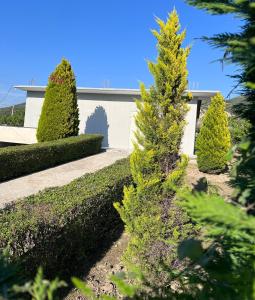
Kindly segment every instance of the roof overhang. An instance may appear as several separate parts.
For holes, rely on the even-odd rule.
[[[118,88],[120,89],[110,88],[95,88],[77,87],[77,93],[84,94],[102,94],[119,95],[123,95],[140,96],[141,92],[140,93],[140,89],[126,89]],[[187,90],[186,93],[191,92],[194,98],[195,97],[201,98],[201,100],[205,99],[210,98],[219,92],[220,91],[204,90]],[[28,92],[45,92],[46,88],[46,86],[32,86],[18,85],[20,86],[15,86],[16,89],[22,90]]]

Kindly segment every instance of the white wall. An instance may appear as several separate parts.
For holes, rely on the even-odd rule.
[[[27,92],[26,104],[25,108],[25,112],[24,127],[26,127],[37,128],[43,102],[44,98],[44,92]]]
[[[132,97],[123,95],[79,94],[78,101],[80,120],[80,133],[102,133],[105,137],[103,141],[103,147],[130,149],[129,140],[131,127],[132,115],[136,111],[136,107]]]
[[[188,103],[189,108],[189,111],[187,112],[186,119],[187,124],[184,130],[184,134],[182,140],[181,148],[181,152],[189,156],[189,157],[193,157],[194,155],[195,138],[197,117],[197,100],[193,100]]]
[[[100,133],[104,135],[103,147],[126,149],[132,149],[132,142],[135,138],[133,133],[135,129],[134,116],[136,112],[136,106],[133,99],[138,96],[130,95],[120,95],[98,94],[86,94],[78,93],[78,102],[80,121],[80,133]],[[194,148],[196,122],[197,106],[197,100],[192,100],[189,105],[189,111],[186,118],[187,122],[181,147],[181,151],[189,156],[193,156]],[[35,128],[37,127],[40,114],[43,102],[44,92],[28,92],[26,103],[26,110],[24,126]]]
[[[0,126],[0,140],[1,142],[23,144],[31,144],[36,143],[36,129],[32,128],[17,127],[5,126]]]

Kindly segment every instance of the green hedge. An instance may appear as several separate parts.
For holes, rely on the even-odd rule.
[[[131,185],[131,176],[128,159],[123,159],[110,166],[91,174],[88,174],[78,179],[63,187],[53,188],[23,199],[0,212],[0,249],[5,248],[9,244],[11,254],[14,262],[21,262],[22,268],[27,274],[32,274],[41,265],[48,276],[54,276],[58,275],[63,277],[75,273],[75,266],[80,265],[84,266],[88,259],[88,255],[98,249],[103,241],[109,239],[110,231],[117,226],[121,225],[122,223],[117,212],[113,206],[113,202],[122,200],[124,185]]]
[[[101,148],[101,143],[104,136],[98,135],[79,135],[81,136],[67,138],[49,142],[37,143],[37,144],[0,148],[0,181],[6,180],[48,168],[63,163],[88,156],[99,152]]]

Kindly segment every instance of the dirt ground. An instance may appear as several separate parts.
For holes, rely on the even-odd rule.
[[[92,288],[97,295],[104,294],[114,296],[116,295],[116,289],[114,285],[109,278],[111,275],[115,274],[124,270],[124,266],[121,262],[121,257],[128,244],[128,236],[125,232],[120,237],[111,247],[105,254],[103,258],[94,265],[90,270],[88,274],[84,279],[87,285]],[[85,299],[77,289],[73,289],[64,300],[83,300]]]
[[[90,270],[84,280],[94,291],[98,295],[103,294],[112,295],[116,295],[116,290],[114,284],[110,281],[109,276],[116,273],[124,270],[124,266],[121,262],[121,257],[128,244],[128,235],[123,232],[119,239],[115,242],[113,244],[109,250],[108,249],[102,259],[97,262]],[[218,193],[225,197],[230,198],[233,190],[229,184],[229,178],[228,173],[218,174],[220,175],[213,174],[209,174],[203,173],[198,170],[196,160],[190,160],[187,170],[187,174],[185,179],[185,183],[194,189],[199,191],[204,190],[204,187],[209,185],[211,189],[212,188],[216,188]],[[85,300],[86,298],[82,296],[78,290],[74,289],[68,295],[64,300]]]
[[[207,183],[211,189],[216,189],[218,193],[224,197],[225,198],[230,198],[233,192],[233,188],[231,187],[229,182],[230,180],[229,175],[227,172],[220,174],[207,174],[199,171],[198,169],[196,160],[191,160],[188,165],[186,174],[185,183],[189,186],[198,191],[203,191],[207,181]]]

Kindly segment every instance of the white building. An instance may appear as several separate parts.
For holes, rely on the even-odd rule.
[[[105,148],[132,149],[132,142],[134,139],[134,134],[135,127],[134,116],[136,113],[136,107],[134,99],[140,97],[140,90],[134,89],[120,89],[98,88],[77,88],[77,92],[80,122],[80,133],[100,133],[104,135],[103,146]],[[17,86],[16,88],[27,92],[25,115],[24,128],[20,128],[0,126],[0,141],[14,143],[23,143],[28,144],[36,142],[36,130],[44,99],[46,86]],[[188,104],[189,110],[186,117],[187,123],[182,142],[182,152],[192,157],[194,154],[195,134],[197,121],[199,117],[201,101],[210,98],[216,94],[216,91],[190,91],[193,96],[193,100]]]

